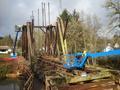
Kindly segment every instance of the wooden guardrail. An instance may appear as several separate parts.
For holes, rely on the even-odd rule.
[[[32,90],[33,79],[33,75],[31,74],[26,82],[25,82],[23,90]]]
[[[28,67],[24,66],[23,67],[23,72],[27,73],[26,74],[27,79],[24,85],[23,90],[32,90],[33,84],[33,75],[31,71]]]

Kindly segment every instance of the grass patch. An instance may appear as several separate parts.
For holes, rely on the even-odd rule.
[[[0,54],[0,58],[7,58],[11,56],[8,54]]]
[[[0,79],[1,79],[5,78],[8,71],[8,66],[4,65],[6,66],[0,66]]]

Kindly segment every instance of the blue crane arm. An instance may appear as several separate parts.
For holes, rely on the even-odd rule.
[[[18,35],[19,32],[17,30],[15,40],[13,47],[13,54],[15,54],[16,46]]]
[[[83,68],[85,65],[87,61],[87,60],[89,57],[94,58],[107,56],[114,55],[120,55],[120,49],[116,50],[112,50],[107,52],[103,52],[93,53],[86,53],[86,55],[82,58],[82,62],[79,64],[79,68]]]
[[[82,57],[81,59],[75,57],[73,61],[73,63],[69,63],[71,62],[69,58],[66,62],[66,64],[64,64],[64,67],[68,69],[78,68],[79,69],[84,68],[85,64],[86,64],[87,60],[89,57],[94,58],[107,56],[114,55],[120,55],[120,49],[116,49],[118,50],[113,50],[106,52],[90,53],[89,52],[87,53],[83,56]],[[75,56],[79,55],[83,55],[80,53],[76,54],[74,54]]]
[[[16,58],[17,54],[16,56],[16,46],[18,37],[19,31],[18,32],[17,30],[16,35],[13,47],[13,53],[10,54],[12,55],[9,55],[13,58]]]
[[[120,49],[116,50],[112,50],[107,52],[103,52],[93,53],[89,53],[88,56],[90,56],[92,58],[102,57],[106,56],[115,55],[120,55]]]

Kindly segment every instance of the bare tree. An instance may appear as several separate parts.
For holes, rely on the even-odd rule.
[[[109,24],[113,26],[113,29],[117,27],[120,28],[120,0],[107,0],[105,4],[105,9],[106,7],[109,11],[109,12],[108,16],[110,17],[110,23]]]

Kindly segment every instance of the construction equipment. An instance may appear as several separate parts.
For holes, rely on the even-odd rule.
[[[16,45],[19,32],[21,32],[21,26],[15,25],[16,36],[15,39],[13,47],[13,52],[9,55],[13,58],[16,58],[17,56],[16,49]]]
[[[65,56],[69,57],[66,61],[66,64],[64,64],[64,68],[71,70],[72,69],[84,69],[86,63],[89,57],[90,58],[94,58],[108,56],[113,55],[111,56],[116,55],[120,55],[120,49],[116,49],[118,50],[113,50],[106,52],[91,53],[90,52],[78,53],[72,54],[68,54]],[[71,59],[70,57],[73,56],[74,58]]]
[[[21,28],[21,27],[16,25],[15,27],[16,35],[13,47],[13,50],[12,50],[7,46],[5,46],[1,47],[0,56],[0,61],[7,61],[16,60],[17,59],[16,46],[18,35],[19,31],[20,33],[22,29]]]

